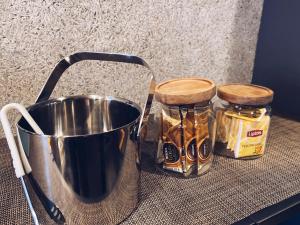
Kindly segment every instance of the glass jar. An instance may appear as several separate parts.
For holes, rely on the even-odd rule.
[[[170,81],[159,84],[155,93],[156,99],[162,103],[161,122],[161,133],[156,157],[156,161],[159,167],[167,171],[171,171],[182,175],[188,177],[195,175],[201,175],[207,172],[211,166],[213,158],[213,151],[215,140],[216,125],[215,118],[213,111],[213,105],[210,100],[215,94],[215,86],[213,82],[208,80],[197,78],[187,78],[183,79]],[[164,88],[168,89],[167,93],[164,93]],[[191,82],[194,85],[186,85]]]
[[[245,84],[246,85],[238,84],[220,85],[217,94],[221,101],[221,105],[215,108],[216,113],[217,127],[215,152],[216,154],[234,158],[247,159],[251,159],[260,157],[264,154],[269,130],[271,114],[271,107],[269,105],[273,98],[273,91],[265,87]]]

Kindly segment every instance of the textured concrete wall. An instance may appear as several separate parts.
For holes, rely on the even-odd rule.
[[[0,57],[0,106],[13,101],[28,105],[33,103],[41,87],[59,59],[77,51],[96,51],[130,53],[140,56],[150,64],[155,72],[158,81],[170,78],[192,75],[207,77],[212,79],[219,83],[238,81],[243,82],[249,82],[251,78],[257,36],[262,8],[263,0],[209,0],[131,1],[59,0],[53,1],[43,0],[0,0],[0,42],[1,46]],[[117,95],[129,98],[139,103],[144,96],[147,78],[144,70],[133,66],[110,63],[85,62],[77,65],[70,69],[60,81],[53,96],[63,96],[75,94],[89,93],[103,95]]]

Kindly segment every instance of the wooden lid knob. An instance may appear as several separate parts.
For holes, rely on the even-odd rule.
[[[217,96],[222,99],[231,103],[245,105],[265,105],[273,101],[273,92],[271,89],[261,86],[250,84],[226,84],[218,87]]]
[[[200,102],[209,101],[215,95],[216,91],[216,87],[213,81],[207,79],[199,78],[183,78],[181,79],[175,79],[166,81],[161,83],[156,86],[155,96],[156,100],[164,104],[169,105],[182,105],[195,104]]]

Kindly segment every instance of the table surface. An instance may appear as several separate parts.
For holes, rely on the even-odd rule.
[[[139,207],[123,224],[230,224],[243,218],[261,209],[285,199],[300,192],[300,123],[275,116],[272,119],[270,136],[268,141],[266,153],[262,158],[251,160],[237,160],[216,156],[211,171],[205,175],[197,178],[183,179],[168,175],[157,169],[154,165],[152,156],[156,145],[150,143],[143,146],[140,200]],[[14,225],[19,224],[31,224],[31,217],[19,181],[15,178],[9,153],[5,139],[0,139],[0,224]]]

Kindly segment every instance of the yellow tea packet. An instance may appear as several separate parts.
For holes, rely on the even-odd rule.
[[[243,115],[236,112],[232,111],[225,112],[225,115],[232,117],[232,124],[230,129],[230,133],[227,148],[234,151],[234,157],[237,158],[253,156],[261,155],[264,154],[268,130],[270,123],[270,116],[266,114],[266,109],[264,108],[259,110],[261,114],[256,118]]]
[[[221,108],[218,108],[216,114],[217,126],[216,137],[216,141],[224,143],[227,143],[229,138],[229,134],[231,122],[231,117],[225,115],[225,110]]]

